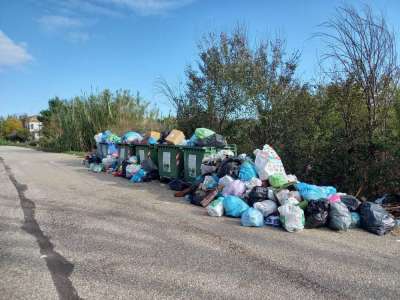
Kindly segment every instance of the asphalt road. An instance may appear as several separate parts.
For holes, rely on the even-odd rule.
[[[209,217],[204,209],[187,204],[182,198],[174,198],[172,192],[158,182],[136,184],[104,174],[95,174],[82,167],[81,160],[70,155],[46,153],[20,148],[2,146],[0,153],[0,299],[9,299],[312,299],[340,299],[353,298],[400,299],[400,262],[399,258],[400,238],[392,235],[381,237],[360,230],[338,233],[327,229],[311,230],[291,234],[279,229],[241,227],[238,219]]]

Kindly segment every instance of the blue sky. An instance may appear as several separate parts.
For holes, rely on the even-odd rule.
[[[256,0],[69,0],[15,0],[11,1],[0,1],[0,115],[29,113],[34,114],[47,107],[47,101],[52,97],[70,98],[92,90],[112,89],[128,89],[134,92],[138,91],[147,100],[159,106],[163,113],[168,113],[170,108],[166,100],[158,94],[154,84],[160,76],[175,85],[184,78],[184,67],[197,59],[197,43],[202,35],[210,31],[229,31],[238,23],[246,25],[252,40],[271,37],[278,33],[286,38],[288,50],[297,49],[302,53],[298,76],[307,80],[313,78],[318,72],[318,55],[323,47],[320,41],[310,38],[318,29],[317,25],[331,18],[336,7],[345,3],[359,6],[367,2],[378,12],[382,12],[396,33],[400,33],[400,0],[365,1],[283,0],[278,1]]]

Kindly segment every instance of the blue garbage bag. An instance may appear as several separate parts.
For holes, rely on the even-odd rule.
[[[198,139],[197,138],[195,134],[193,134],[191,138],[187,141],[187,146],[196,146],[196,143]]]
[[[138,183],[143,181],[143,177],[147,174],[146,173],[143,169],[140,169],[135,175],[134,174],[130,180],[131,181],[135,183]]]
[[[148,139],[148,143],[149,145],[153,145],[157,144],[157,140],[155,138],[151,137]]]
[[[360,214],[356,212],[351,212],[351,217],[352,221],[351,222],[351,226],[349,227],[353,228],[357,228],[360,227]]]
[[[252,208],[247,209],[241,216],[241,224],[242,226],[251,227],[262,227],[264,224],[264,218],[262,213],[257,209],[250,207]]]
[[[254,178],[257,178],[258,176],[254,165],[251,161],[247,160],[241,164],[239,172],[239,179],[243,181],[249,181]]]
[[[233,196],[229,195],[225,197],[224,196],[223,205],[225,210],[225,214],[228,216],[233,217],[241,217],[242,213],[246,211],[249,207],[247,203],[246,203],[240,198],[236,196]]]
[[[102,133],[101,140],[103,143],[107,142],[108,137],[113,133],[109,130],[108,130],[106,131],[105,131]]]
[[[111,166],[112,171],[113,170],[117,170],[118,166],[118,161],[117,160],[113,162]]]
[[[217,176],[213,175],[209,176],[205,176],[203,183],[202,182],[203,189],[207,190],[211,190],[216,188],[218,184],[219,180],[219,178]]]
[[[118,150],[115,144],[111,143],[112,144],[109,144],[107,152],[108,152],[108,156],[109,155],[117,154],[118,152]]]
[[[129,131],[125,133],[122,138],[122,142],[125,143],[141,142],[143,138],[139,133],[133,131]]]
[[[331,186],[318,186],[301,182],[300,182],[296,184],[295,183],[295,187],[300,194],[304,200],[313,200],[326,199],[333,195],[337,192],[335,188]]]

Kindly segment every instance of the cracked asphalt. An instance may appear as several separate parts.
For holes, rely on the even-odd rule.
[[[209,217],[204,209],[190,205],[181,198],[175,198],[165,185],[158,182],[137,184],[105,174],[93,174],[81,165],[81,159],[69,155],[39,152],[23,148],[1,146],[0,154],[0,299],[400,299],[399,271],[400,237],[389,235],[381,237],[359,230],[339,233],[324,229],[314,229],[292,234],[276,228],[242,228],[238,219]]]

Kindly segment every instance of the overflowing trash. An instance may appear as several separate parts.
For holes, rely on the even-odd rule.
[[[175,197],[183,197],[193,205],[204,207],[208,215],[214,217],[226,216],[240,219],[240,225],[248,227],[267,227],[283,228],[289,232],[299,232],[305,229],[327,227],[336,231],[345,231],[355,228],[361,228],[377,235],[384,235],[400,224],[400,195],[388,194],[371,202],[362,201],[355,196],[338,192],[334,186],[321,186],[299,181],[295,175],[288,174],[280,157],[270,145],[264,145],[262,149],[257,149],[253,152],[254,159],[245,154],[238,155],[234,149],[229,147],[225,138],[212,130],[198,127],[188,141],[183,132],[176,129],[166,132],[149,131],[143,134],[130,130],[120,137],[107,130],[94,136],[98,148],[103,144],[107,145],[106,153],[95,149],[85,157],[85,161],[91,171],[98,173],[104,171],[129,179],[133,183],[145,182],[160,179],[159,166],[171,168],[171,163],[166,163],[171,157],[171,153],[159,153],[154,155],[146,154],[130,155],[118,158],[118,143],[133,145],[150,145],[140,147],[155,147],[151,145],[172,145],[170,147],[192,148],[209,147],[203,149],[216,149],[197,159],[194,154],[185,158],[191,160],[188,164],[194,179],[189,182],[178,171],[176,177],[168,180],[168,187],[175,192]],[[176,153],[176,164],[183,158]],[[101,158],[98,153],[103,153]]]

